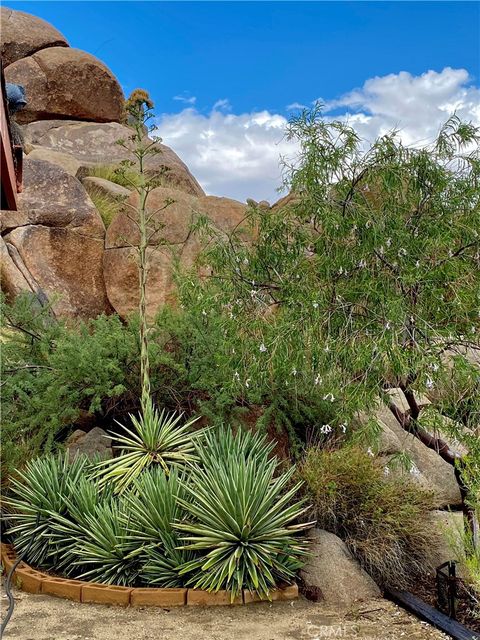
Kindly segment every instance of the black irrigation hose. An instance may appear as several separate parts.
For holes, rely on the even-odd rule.
[[[8,609],[0,628],[0,638],[2,637],[14,611],[15,601],[11,590],[13,575],[17,567],[23,559],[29,552],[33,544],[37,528],[39,524],[40,516],[38,512],[36,520],[35,529],[33,534],[27,547],[23,553],[19,555],[9,572],[5,584],[5,591],[9,601]]]

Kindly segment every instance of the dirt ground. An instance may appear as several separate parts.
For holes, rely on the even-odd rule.
[[[288,603],[261,603],[240,607],[219,607],[205,608],[189,607],[166,609],[144,608],[140,609],[81,604],[48,596],[26,594],[15,590],[16,603],[13,615],[4,635],[5,640],[293,640],[320,640],[324,638],[336,638],[362,640],[447,640],[447,636],[415,618],[389,601],[377,600],[359,605],[349,611],[340,611],[302,599]],[[8,602],[3,593],[0,599],[3,619]]]

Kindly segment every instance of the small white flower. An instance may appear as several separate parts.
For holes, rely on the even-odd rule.
[[[415,263],[415,267],[418,268],[420,267],[420,262],[418,259]]]
[[[323,396],[323,400],[329,400],[332,404],[335,400],[335,398],[333,394],[330,392]]]
[[[360,268],[365,268],[367,264],[365,259],[361,259],[358,264],[357,266]]]
[[[449,248],[448,255],[450,258],[453,257],[453,251],[450,249]]]
[[[386,330],[390,330],[391,328],[391,324],[388,320],[385,324],[385,328]]]
[[[328,424],[323,424],[320,430],[322,434],[327,434],[331,432],[332,431],[332,427]]]
[[[383,256],[384,255],[384,251],[385,251],[383,244],[378,250],[379,255]]]
[[[372,221],[370,220],[368,220],[365,225],[366,229],[369,229],[372,225]]]
[[[343,267],[341,266],[338,271],[338,275],[342,275],[344,270],[343,271]]]
[[[297,370],[298,369],[294,368],[292,370],[292,375],[295,376],[297,375]]]
[[[237,255],[235,259],[238,264],[240,261],[240,257],[238,256]]]
[[[247,265],[249,264],[249,260],[246,258],[243,259],[243,264]]]
[[[232,354],[235,354],[236,352],[234,348],[232,348]]]
[[[313,302],[313,305],[312,305],[314,309],[317,309],[319,305],[318,302]]]
[[[440,366],[436,363],[432,363],[430,366],[431,370],[435,372],[438,371],[439,367]]]
[[[341,431],[345,434],[347,430],[347,424],[345,423],[341,424],[340,427]]]
[[[388,466],[384,467],[384,475],[387,476],[390,474],[390,470]]]
[[[434,387],[434,383],[432,379],[431,378],[427,378],[426,383],[425,382],[427,390],[428,389],[432,389]]]
[[[329,346],[327,345],[329,344],[325,345],[324,349],[322,350],[326,353],[328,353],[330,350]]]
[[[259,347],[259,351],[262,353],[266,352],[267,350],[267,349],[264,343],[261,343]]]
[[[374,453],[370,447],[367,450],[367,454],[372,457],[374,457],[375,454]]]
[[[321,379],[320,375],[317,375],[314,380],[314,384],[317,386],[322,383],[322,377]]]
[[[204,310],[202,310],[202,314],[203,316],[207,316],[207,312]]]
[[[413,463],[412,464],[409,471],[410,471],[410,474],[416,477],[417,477],[420,475],[420,471],[417,466]]]
[[[354,232],[357,231],[358,227],[357,224],[354,224],[352,228],[353,233]]]
[[[240,380],[240,376],[238,372],[235,372],[234,377],[235,380],[238,381]]]
[[[247,388],[249,388],[250,379],[247,379],[245,382],[246,389]]]
[[[407,255],[407,251],[403,248],[400,248],[398,252],[398,256],[401,257],[403,257]]]
[[[389,247],[391,246],[392,242],[391,238],[387,238],[386,242],[386,246]]]

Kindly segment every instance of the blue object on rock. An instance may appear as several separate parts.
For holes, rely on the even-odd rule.
[[[10,113],[14,113],[24,108],[27,103],[25,91],[24,87],[20,85],[11,83],[5,83],[6,89],[6,95],[8,104],[8,108]]]

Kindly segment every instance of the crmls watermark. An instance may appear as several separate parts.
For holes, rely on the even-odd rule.
[[[346,625],[323,625],[315,628],[314,635],[312,636],[312,640],[320,640],[326,638],[342,638],[347,637],[347,629]]]

